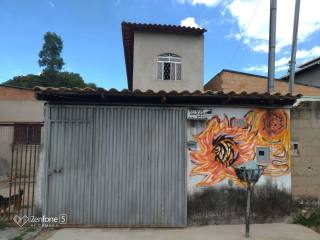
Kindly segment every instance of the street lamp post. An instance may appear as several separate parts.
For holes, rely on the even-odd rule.
[[[251,197],[251,193],[255,184],[263,173],[263,167],[259,166],[251,167],[241,166],[237,168],[235,168],[235,170],[237,175],[240,180],[241,181],[246,183],[247,185],[247,197],[246,206],[245,223],[246,227],[245,228],[245,236],[249,238],[250,226],[250,209]]]

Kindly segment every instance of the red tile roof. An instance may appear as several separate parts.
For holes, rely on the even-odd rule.
[[[303,95],[297,95],[274,93],[275,94],[251,92],[253,93],[241,92],[236,92],[232,91],[227,93],[220,91],[196,91],[192,92],[186,91],[179,92],[173,91],[168,92],[164,91],[155,92],[151,90],[144,91],[138,90],[130,91],[126,89],[121,91],[114,89],[107,90],[100,88],[95,89],[89,88],[82,89],[78,88],[62,88],[40,87],[35,87],[34,89],[39,100],[63,102],[84,102],[107,103],[137,104],[174,104],[187,105],[208,104],[212,105],[216,104],[221,105],[229,104],[234,105],[252,105],[285,106],[294,104],[297,98],[301,97]]]

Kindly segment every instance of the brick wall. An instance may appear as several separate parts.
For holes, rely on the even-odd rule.
[[[244,73],[238,73],[230,71],[226,71],[224,70],[217,75],[207,83],[204,87],[205,90],[212,90],[217,91],[221,90],[227,92],[232,91],[239,92],[243,91],[250,92],[257,92],[262,93],[267,92],[267,78],[260,76],[249,75]],[[306,96],[320,96],[320,88],[315,87],[311,87],[303,85],[295,84],[294,91],[295,94],[302,94]],[[275,80],[275,92],[286,93],[288,92],[288,82],[281,81],[279,80]]]
[[[32,100],[36,101],[36,99],[34,91],[30,89],[17,88],[13,87],[3,86],[0,85],[0,100]]]

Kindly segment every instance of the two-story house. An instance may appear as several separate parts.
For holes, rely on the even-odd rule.
[[[260,200],[255,210],[254,221],[278,220],[290,214],[291,190],[290,133],[290,108],[299,96],[276,94],[246,93],[203,91],[203,63],[204,29],[168,25],[140,24],[123,22],[122,33],[129,90],[99,89],[36,88],[37,99],[45,101],[45,115],[44,123],[45,133],[44,154],[39,173],[40,184],[38,209],[46,216],[55,216],[62,212],[68,215],[68,224],[139,227],[184,227],[188,225],[242,222],[244,213],[245,185],[237,175],[236,168],[247,166],[265,170],[256,186],[255,201]]]
[[[168,91],[174,90],[177,91],[188,91],[203,90],[203,70],[204,56],[204,37],[205,29],[166,25],[128,23],[123,21],[122,26],[122,31],[128,86],[129,91],[138,89],[142,91],[150,90],[157,91],[163,90]]]

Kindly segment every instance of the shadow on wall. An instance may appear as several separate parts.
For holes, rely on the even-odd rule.
[[[9,180],[8,179],[8,175],[10,171],[10,167],[8,162],[5,159],[1,158],[0,159],[0,182],[5,181]]]
[[[237,188],[230,188],[226,187],[218,189],[210,188],[205,189],[201,192],[188,196],[188,225],[199,225],[222,224],[238,224],[244,222],[246,199],[246,193],[245,189]],[[272,185],[268,184],[263,186],[256,186],[253,193],[251,213],[253,223],[261,223],[283,221],[286,217],[290,215],[292,203],[291,194]]]

